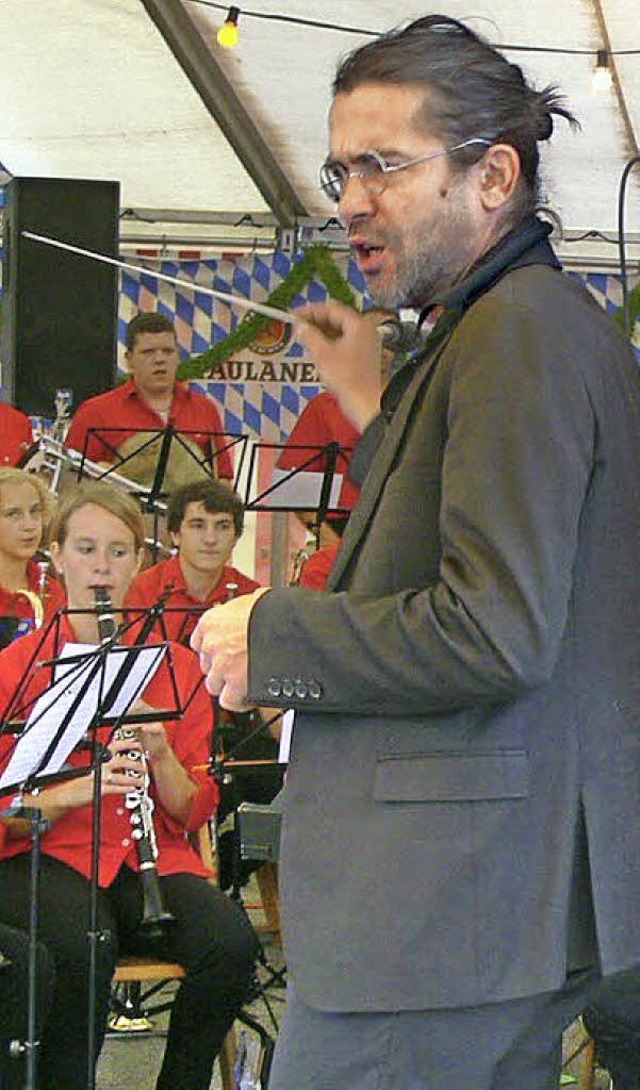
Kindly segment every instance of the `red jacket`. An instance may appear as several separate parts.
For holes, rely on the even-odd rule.
[[[167,589],[172,588],[165,602],[166,610],[163,617],[167,638],[182,643],[187,643],[201,613],[213,606],[227,601],[232,597],[250,593],[261,585],[232,566],[225,566],[215,586],[204,601],[196,598],[189,593],[186,586],[179,556],[174,556],[143,571],[133,580],[126,598],[125,605],[129,610],[142,609],[148,610],[162,597]],[[155,628],[155,635],[161,639],[162,632]]]
[[[66,606],[66,594],[63,586],[51,575],[47,574],[44,587],[44,595],[42,595],[40,572],[38,565],[33,559],[27,563],[27,590],[42,598],[44,615],[42,623],[47,624],[58,610]],[[23,590],[11,591],[0,584],[0,642],[3,638],[2,619],[6,617],[17,618],[22,622],[14,638],[24,635],[35,626],[35,615],[33,605]]]
[[[278,467],[284,469],[300,468],[304,466],[305,471],[322,472],[326,467],[326,456],[320,453],[313,459],[313,447],[325,447],[332,441],[338,442],[341,448],[336,464],[336,473],[344,475],[339,501],[340,507],[350,511],[354,507],[359,495],[359,488],[348,479],[348,470],[352,454],[360,439],[360,434],[343,413],[334,395],[324,391],[312,399],[303,411],[278,459]]]
[[[332,567],[339,550],[340,541],[332,545],[319,549],[306,560],[302,568],[299,581],[299,585],[318,590],[324,590]]]
[[[28,416],[21,411],[5,403],[0,402],[0,465],[18,466],[34,441],[31,424]]]

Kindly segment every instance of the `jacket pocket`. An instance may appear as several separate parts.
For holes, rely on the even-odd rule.
[[[484,752],[473,753],[439,752],[426,755],[422,754],[382,757],[377,763],[374,784],[374,800],[385,802],[419,802],[474,801],[525,797],[528,793],[528,755],[526,751],[504,750],[490,753]]]

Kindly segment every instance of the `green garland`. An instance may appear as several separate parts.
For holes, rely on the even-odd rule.
[[[640,282],[634,288],[630,290],[628,298],[628,304],[629,326],[626,327],[624,305],[617,309],[614,316],[615,320],[625,329],[630,338],[633,339],[636,325],[640,319]]]
[[[283,310],[288,310],[296,297],[313,278],[321,281],[327,289],[329,296],[356,309],[356,300],[351,288],[336,265],[327,246],[322,244],[308,247],[301,259],[293,264],[289,274],[267,298],[266,305]],[[246,315],[231,334],[204,353],[181,364],[178,373],[178,378],[185,380],[205,378],[209,376],[213,368],[252,343],[262,330],[267,326],[271,319],[255,311]]]

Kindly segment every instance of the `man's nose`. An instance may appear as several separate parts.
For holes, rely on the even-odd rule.
[[[349,226],[360,218],[365,218],[374,214],[375,206],[370,193],[360,177],[351,174],[345,181],[343,187],[339,203],[339,215],[344,225]]]

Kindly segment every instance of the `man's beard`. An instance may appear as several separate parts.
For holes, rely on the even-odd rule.
[[[378,304],[395,310],[401,307],[420,309],[440,296],[463,278],[473,261],[472,250],[473,233],[461,185],[456,192],[452,187],[449,192],[449,204],[445,206],[437,219],[385,233],[393,251],[397,256],[397,270],[393,281],[385,285],[371,284],[370,293]]]

